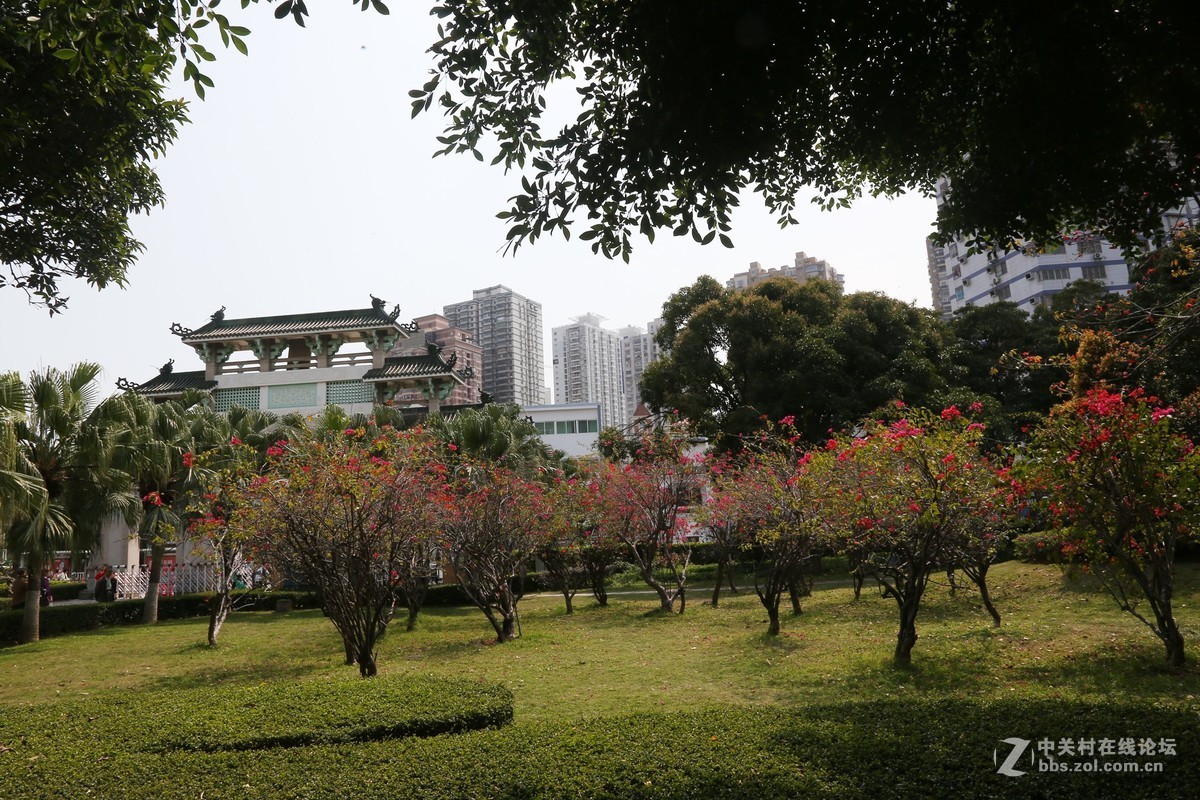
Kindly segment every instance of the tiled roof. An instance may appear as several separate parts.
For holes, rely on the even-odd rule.
[[[452,377],[461,382],[466,382],[460,371],[453,369],[437,352],[422,355],[387,357],[383,366],[369,370],[361,379],[365,382],[377,382],[436,377]]]
[[[188,389],[194,389],[208,391],[214,388],[218,382],[214,380],[206,380],[204,370],[199,371],[173,372],[158,375],[146,382],[137,386],[136,391],[144,395],[151,396],[177,395]]]
[[[193,331],[186,331],[181,334],[183,342],[190,344],[199,342],[267,338],[290,338],[313,334],[384,328],[405,329],[402,325],[382,308],[370,308],[287,315],[232,319],[216,319]]]

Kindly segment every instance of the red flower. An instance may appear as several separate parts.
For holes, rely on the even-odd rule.
[[[194,454],[191,452],[185,452],[182,456],[182,460],[183,466],[189,469],[193,467],[194,463]]]

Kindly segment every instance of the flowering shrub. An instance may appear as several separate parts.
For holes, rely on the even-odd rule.
[[[986,591],[986,570],[1007,537],[1008,529],[1021,502],[1022,489],[1005,469],[980,453],[981,427],[952,406],[937,415],[920,409],[906,409],[904,417],[892,423],[875,422],[864,426],[859,435],[830,439],[822,454],[828,461],[823,477],[829,488],[829,518],[838,531],[839,547],[863,573],[879,582],[885,595],[896,600],[900,613],[900,626],[894,658],[897,663],[908,663],[917,637],[915,621],[930,574],[938,568],[961,567],[975,580],[996,623],[999,618]]]
[[[1137,388],[1125,394],[1098,388],[1056,408],[1034,439],[1035,448],[1026,470],[1038,487],[1053,523],[1069,531],[1072,538],[1061,547],[1064,555],[1084,560],[1122,608],[1144,622],[1165,645],[1168,664],[1176,668],[1184,663],[1183,641],[1172,611],[1174,557],[1179,543],[1195,536],[1200,520],[1200,458],[1189,438],[1171,431],[1171,410]],[[1141,602],[1148,604],[1150,615],[1140,613]]]

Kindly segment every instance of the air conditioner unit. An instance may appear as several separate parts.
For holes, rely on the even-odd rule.
[[[1029,272],[1025,274],[1025,278],[1028,280],[1033,280],[1034,276],[1033,272]]]
[[[995,290],[990,290],[989,293],[989,295],[994,297],[996,294]]]
[[[1001,277],[997,276],[992,279],[992,285],[995,286],[1000,284],[1002,279]]]
[[[987,267],[986,268],[986,272],[990,274],[994,271],[994,265],[989,263]]]
[[[1104,259],[1103,254],[1100,252],[1095,252],[1093,255],[1094,260],[1099,261],[1103,261]]]
[[[1029,304],[1034,305],[1038,304],[1038,299],[1035,297],[1029,299]]]
[[[964,278],[962,282],[964,286],[969,286],[971,282],[970,278]]]

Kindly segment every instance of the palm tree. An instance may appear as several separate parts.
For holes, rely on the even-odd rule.
[[[191,471],[189,453],[194,453],[196,440],[206,438],[205,421],[211,422],[215,417],[203,404],[202,395],[197,394],[159,404],[132,391],[110,398],[105,404],[106,413],[115,421],[113,440],[113,464],[127,474],[135,497],[139,502],[135,518],[139,537],[151,547],[151,563],[142,622],[149,624],[157,622],[159,589],[163,562],[168,544],[179,539],[183,528],[184,493]]]
[[[520,416],[520,408],[514,405],[490,404],[481,408],[464,409],[449,419],[435,414],[429,418],[429,427],[462,455],[468,455],[514,468],[530,468],[553,460],[538,436],[533,423]]]
[[[33,373],[25,390],[26,409],[23,414],[8,413],[20,469],[36,471],[42,490],[34,491],[28,502],[13,504],[8,539],[11,550],[23,554],[32,582],[39,578],[47,558],[57,551],[86,549],[94,542],[102,519],[111,514],[129,510],[126,478],[110,467],[106,420],[97,410],[95,380],[102,369],[94,363],[80,363],[65,371],[53,369]],[[38,601],[26,602],[21,641],[39,640],[40,611]]]
[[[0,374],[0,532],[6,531],[19,511],[39,506],[45,490],[40,475],[29,461],[24,450],[18,446],[15,423],[24,419],[28,402],[28,390],[16,372]]]

